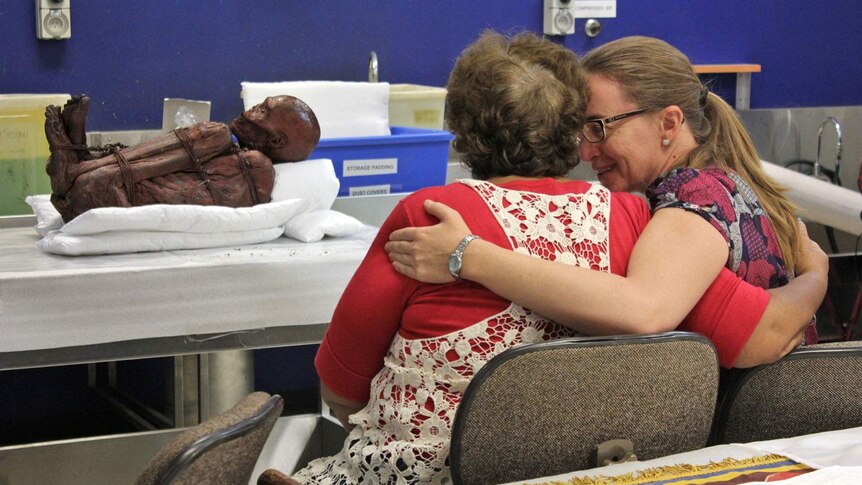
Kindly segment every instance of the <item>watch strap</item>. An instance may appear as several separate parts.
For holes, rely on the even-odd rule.
[[[460,273],[461,269],[461,263],[465,249],[470,242],[476,239],[482,239],[477,235],[473,234],[469,234],[462,239],[456,247],[452,254],[450,256],[450,262],[449,269],[451,275],[460,281],[461,279]],[[452,263],[454,259],[455,264]]]

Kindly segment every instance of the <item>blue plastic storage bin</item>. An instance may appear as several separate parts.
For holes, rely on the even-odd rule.
[[[424,187],[446,184],[449,143],[453,137],[448,131],[407,127],[391,127],[391,136],[322,139],[308,159],[328,158],[332,160],[336,174],[340,181],[339,196],[374,195],[414,191]]]

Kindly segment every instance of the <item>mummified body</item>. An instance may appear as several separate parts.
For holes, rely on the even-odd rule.
[[[87,210],[98,207],[128,207],[160,203],[174,204],[221,205],[232,207],[245,207],[269,201],[274,182],[273,161],[284,162],[303,160],[311,153],[319,139],[319,123],[310,108],[298,99],[288,96],[270,98],[239,116],[229,127],[223,123],[205,122],[164,134],[132,147],[108,150],[87,149],[84,128],[89,99],[83,96],[73,98],[62,110],[54,105],[46,108],[46,134],[52,154],[45,168],[51,179],[53,204],[67,222]],[[232,143],[232,129],[241,146]]]

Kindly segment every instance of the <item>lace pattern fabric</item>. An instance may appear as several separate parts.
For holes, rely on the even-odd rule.
[[[468,179],[458,181],[470,186],[482,196],[508,236],[515,252],[536,256],[545,259],[602,271],[610,271],[609,244],[608,236],[610,192],[596,183],[585,194],[569,194],[554,196],[506,189],[487,182]]]
[[[334,484],[346,483],[450,483],[448,460],[452,422],[463,393],[473,376],[490,359],[501,352],[516,345],[577,335],[573,330],[554,323],[518,305],[510,304],[505,310],[465,328],[440,337],[420,339],[405,339],[398,335],[394,338],[381,370],[372,382],[370,399],[366,407],[349,418],[355,426],[338,455],[315,460],[293,478],[305,483]],[[482,181],[462,180],[483,198],[517,251],[569,264],[609,271],[608,236],[610,198],[607,190],[597,186],[586,193],[554,196],[509,190]]]

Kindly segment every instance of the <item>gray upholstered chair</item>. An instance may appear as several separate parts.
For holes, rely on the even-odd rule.
[[[231,409],[200,424],[187,429],[160,450],[137,480],[137,485],[166,484],[247,484],[264,445],[283,407],[283,398],[258,391],[249,395]]]
[[[491,360],[476,374],[466,390],[454,421],[450,457],[453,481],[467,485],[506,482],[573,471],[633,458],[644,460],[701,448],[707,443],[714,414],[718,383],[718,363],[714,346],[705,338],[694,333],[670,332],[656,335],[574,338],[519,346],[503,352]],[[607,444],[612,452],[606,457],[597,457],[597,446]],[[633,450],[627,450],[616,440],[630,440]]]
[[[819,432],[862,426],[862,341],[850,341],[800,347],[775,363],[756,367],[740,372],[725,391],[716,418],[715,442],[720,443],[747,442],[783,438]]]

